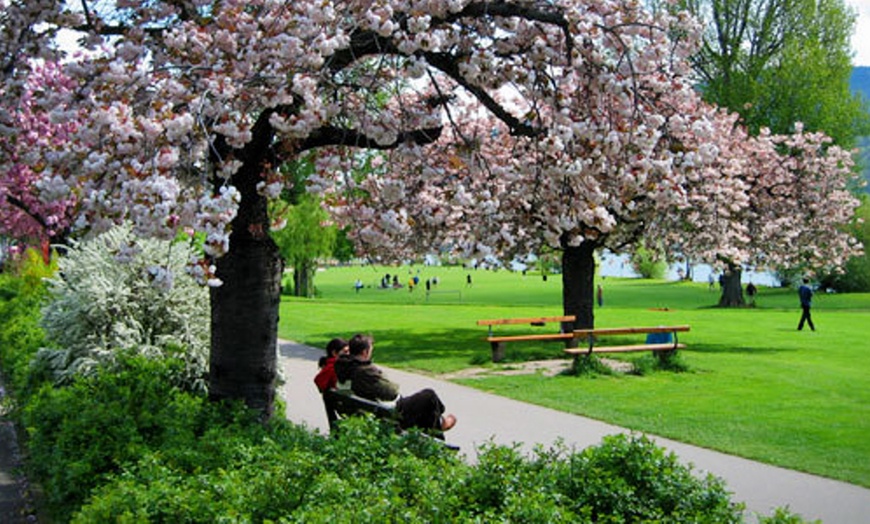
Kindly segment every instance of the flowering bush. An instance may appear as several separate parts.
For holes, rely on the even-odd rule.
[[[42,325],[53,348],[41,350],[37,355],[37,365],[47,369],[56,382],[67,382],[72,374],[87,373],[99,363],[111,362],[117,350],[128,350],[148,356],[159,356],[180,351],[188,365],[189,386],[203,388],[209,342],[209,325],[208,292],[185,273],[185,267],[193,252],[188,243],[137,238],[128,226],[119,226],[89,241],[75,243],[66,255],[59,260],[59,273],[48,281],[51,299],[43,309]]]

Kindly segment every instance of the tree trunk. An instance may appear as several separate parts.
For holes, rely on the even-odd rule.
[[[742,270],[738,267],[731,266],[723,275],[722,293],[720,298],[719,307],[741,307],[745,306],[745,302],[741,282],[741,278]]]
[[[280,302],[280,277],[283,269],[277,246],[267,237],[263,240],[244,243],[232,238],[233,249],[217,261],[218,275],[224,285],[211,289],[211,325],[210,398],[214,400],[241,399],[251,408],[261,411],[265,419],[272,415],[276,383],[278,307]]]
[[[572,329],[594,328],[594,313],[593,309],[595,289],[594,285],[595,265],[594,252],[597,247],[595,243],[584,241],[578,246],[570,246],[563,246],[562,264],[563,310],[565,315],[574,315],[576,319]],[[572,347],[576,346],[576,341],[571,339],[570,343]]]
[[[229,252],[216,261],[217,275],[223,285],[211,289],[211,343],[209,393],[211,400],[242,399],[250,408],[260,411],[265,420],[272,415],[276,387],[277,343],[277,332],[283,262],[278,248],[268,233],[267,199],[256,191],[256,183],[262,180],[259,161],[247,162],[233,177],[233,183],[241,195],[238,213],[233,221]]]
[[[314,278],[316,267],[316,263],[312,260],[306,259],[304,260],[297,260],[294,266],[294,296],[303,297],[314,297]]]

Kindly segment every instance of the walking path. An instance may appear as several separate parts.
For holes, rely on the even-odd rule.
[[[33,521],[28,519],[30,512],[29,498],[26,493],[26,481],[20,474],[19,469],[21,465],[17,437],[13,423],[5,417],[2,402],[5,392],[2,377],[0,375],[0,524],[22,524]]]
[[[447,441],[460,446],[467,459],[474,461],[477,446],[488,441],[508,445],[519,443],[524,451],[531,451],[535,444],[550,445],[561,437],[567,445],[582,448],[597,444],[607,435],[627,432],[628,430],[594,420],[504,398],[452,383],[384,367],[390,379],[399,384],[401,391],[411,392],[427,387],[435,389],[447,407],[459,419],[456,427],[447,433]],[[870,522],[870,490],[846,483],[768,465],[650,435],[660,445],[676,453],[683,462],[693,464],[696,470],[711,473],[724,479],[733,494],[733,500],[744,502],[750,512],[769,516],[774,508],[784,506],[808,520],[820,519],[826,524],[857,524]],[[322,350],[282,340],[280,347],[280,365],[286,381],[281,393],[287,402],[288,419],[328,433],[328,426],[321,398],[312,381]]]

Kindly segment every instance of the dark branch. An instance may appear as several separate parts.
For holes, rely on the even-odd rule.
[[[541,134],[542,130],[522,122],[500,104],[484,89],[467,81],[460,73],[455,59],[452,55],[428,53],[424,55],[429,64],[446,74],[474,96],[497,118],[503,122],[510,128],[512,136],[522,136],[533,137]]]
[[[443,21],[452,22],[465,18],[478,18],[488,16],[515,17],[530,21],[538,22],[559,27],[563,33],[566,41],[566,55],[570,58],[573,47],[573,42],[568,21],[560,10],[549,8],[547,1],[532,6],[515,4],[500,0],[496,2],[478,2],[467,5],[463,10],[455,14],[448,15]],[[437,22],[433,19],[433,24]]]
[[[299,152],[326,146],[347,146],[383,150],[395,148],[404,143],[412,143],[420,145],[430,144],[440,137],[442,127],[427,128],[403,132],[398,134],[395,141],[385,144],[379,143],[370,137],[357,131],[330,126],[324,126],[312,133],[297,146]]]
[[[46,222],[40,215],[33,213],[23,201],[11,195],[7,194],[6,199],[11,205],[15,207],[38,223],[43,229],[47,230],[50,228]]]

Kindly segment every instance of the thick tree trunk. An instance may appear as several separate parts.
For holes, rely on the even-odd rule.
[[[277,247],[268,236],[262,239],[231,239],[232,249],[228,254],[217,261],[218,275],[224,284],[211,290],[211,325],[210,396],[213,400],[242,399],[249,407],[261,411],[266,419],[272,414],[276,382],[278,308],[280,301],[280,279],[283,267]]]
[[[598,245],[584,240],[579,246],[563,246],[562,265],[563,308],[564,315],[574,315],[576,319],[573,328],[577,329],[594,328],[594,285],[595,265],[594,252]],[[570,345],[576,345],[576,341],[571,340]]]
[[[263,127],[267,131],[254,133],[262,142],[253,141],[240,157],[246,158],[243,166],[231,179],[241,195],[238,212],[232,223],[229,253],[216,260],[217,274],[223,285],[211,289],[211,343],[209,393],[212,400],[241,399],[250,407],[261,412],[265,420],[272,415],[276,387],[277,343],[277,332],[283,262],[278,248],[268,233],[269,223],[266,197],[258,193],[256,186],[262,179],[262,161],[270,136],[268,127]]]
[[[719,307],[741,307],[745,306],[745,302],[741,282],[742,270],[738,267],[730,267],[723,275],[723,279],[722,292],[719,303]]]

